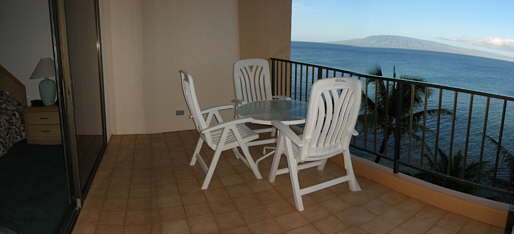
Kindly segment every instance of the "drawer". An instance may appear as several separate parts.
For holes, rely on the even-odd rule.
[[[31,138],[50,137],[59,137],[60,139],[60,130],[59,125],[28,125],[26,129],[27,129],[27,138]]]
[[[58,112],[33,112],[31,113],[27,113],[26,118],[26,123],[30,125],[33,124],[59,124],[59,116]]]

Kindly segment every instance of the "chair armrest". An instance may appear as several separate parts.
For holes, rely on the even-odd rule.
[[[281,100],[291,100],[291,97],[283,96],[272,96],[272,99]]]
[[[279,121],[272,121],[272,125],[279,130],[280,134],[282,134],[292,140],[296,145],[301,146],[303,145],[303,140],[290,129],[289,126],[286,125]]]
[[[358,136],[359,134],[359,132],[358,131],[354,129],[352,133],[353,136]]]
[[[253,121],[253,119],[251,118],[246,118],[242,119],[238,119],[225,122],[221,123],[216,125],[202,130],[201,133],[203,134],[216,130],[228,127],[237,125],[238,124],[248,123]]]
[[[229,109],[231,109],[235,107],[232,105],[224,105],[222,106],[218,106],[212,107],[205,109],[202,111],[201,110],[201,114],[204,114],[217,111]]]

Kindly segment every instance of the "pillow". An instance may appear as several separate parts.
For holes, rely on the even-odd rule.
[[[16,99],[14,97],[10,96],[8,92],[0,90],[0,110],[5,111],[15,111],[21,114],[22,113],[24,108],[22,104]]]

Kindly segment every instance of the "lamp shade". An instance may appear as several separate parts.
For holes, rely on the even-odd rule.
[[[55,76],[54,63],[53,59],[51,58],[47,57],[45,58],[41,58],[38,63],[31,76],[30,79],[35,79],[46,78]]]

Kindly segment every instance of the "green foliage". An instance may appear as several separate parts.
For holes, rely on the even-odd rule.
[[[433,157],[431,152],[423,156],[427,159],[429,169],[432,171],[449,176],[450,176],[468,181],[479,183],[486,178],[487,174],[485,171],[486,166],[489,162],[488,161],[476,162],[472,162],[465,164],[462,152],[460,151],[453,155],[448,155],[439,148],[437,157]],[[476,189],[474,186],[465,184],[436,175],[433,173],[423,172],[415,175],[417,177],[435,184],[439,185],[463,192],[470,193]]]
[[[504,163],[504,165],[506,165],[508,169],[510,174],[509,179],[510,181],[514,181],[514,153],[510,151],[501,145],[500,146],[499,142],[490,136],[486,135],[487,139],[491,142],[497,147],[499,147],[500,153],[500,161]],[[502,179],[496,178],[496,182],[502,184],[503,184],[507,185],[511,183],[508,181],[503,181]]]
[[[374,95],[367,95],[363,91],[362,98],[370,111],[367,115],[361,115],[359,121],[366,119],[368,123],[376,123],[372,128],[381,129],[384,134],[379,151],[380,154],[384,154],[387,149],[387,145],[391,136],[398,139],[402,136],[410,133],[414,138],[420,138],[416,134],[420,131],[432,131],[422,126],[422,121],[425,115],[429,116],[437,114],[451,114],[451,112],[445,109],[427,109],[427,111],[413,111],[419,109],[424,102],[425,96],[430,97],[432,94],[431,90],[422,85],[413,86],[404,84],[402,82],[386,81],[379,79],[373,79],[369,78],[367,82],[372,85]],[[367,73],[377,76],[383,76],[382,69],[378,64]],[[402,75],[399,79],[418,81],[423,81],[423,79],[418,77],[406,75]],[[378,155],[374,162],[379,162],[381,158]]]

